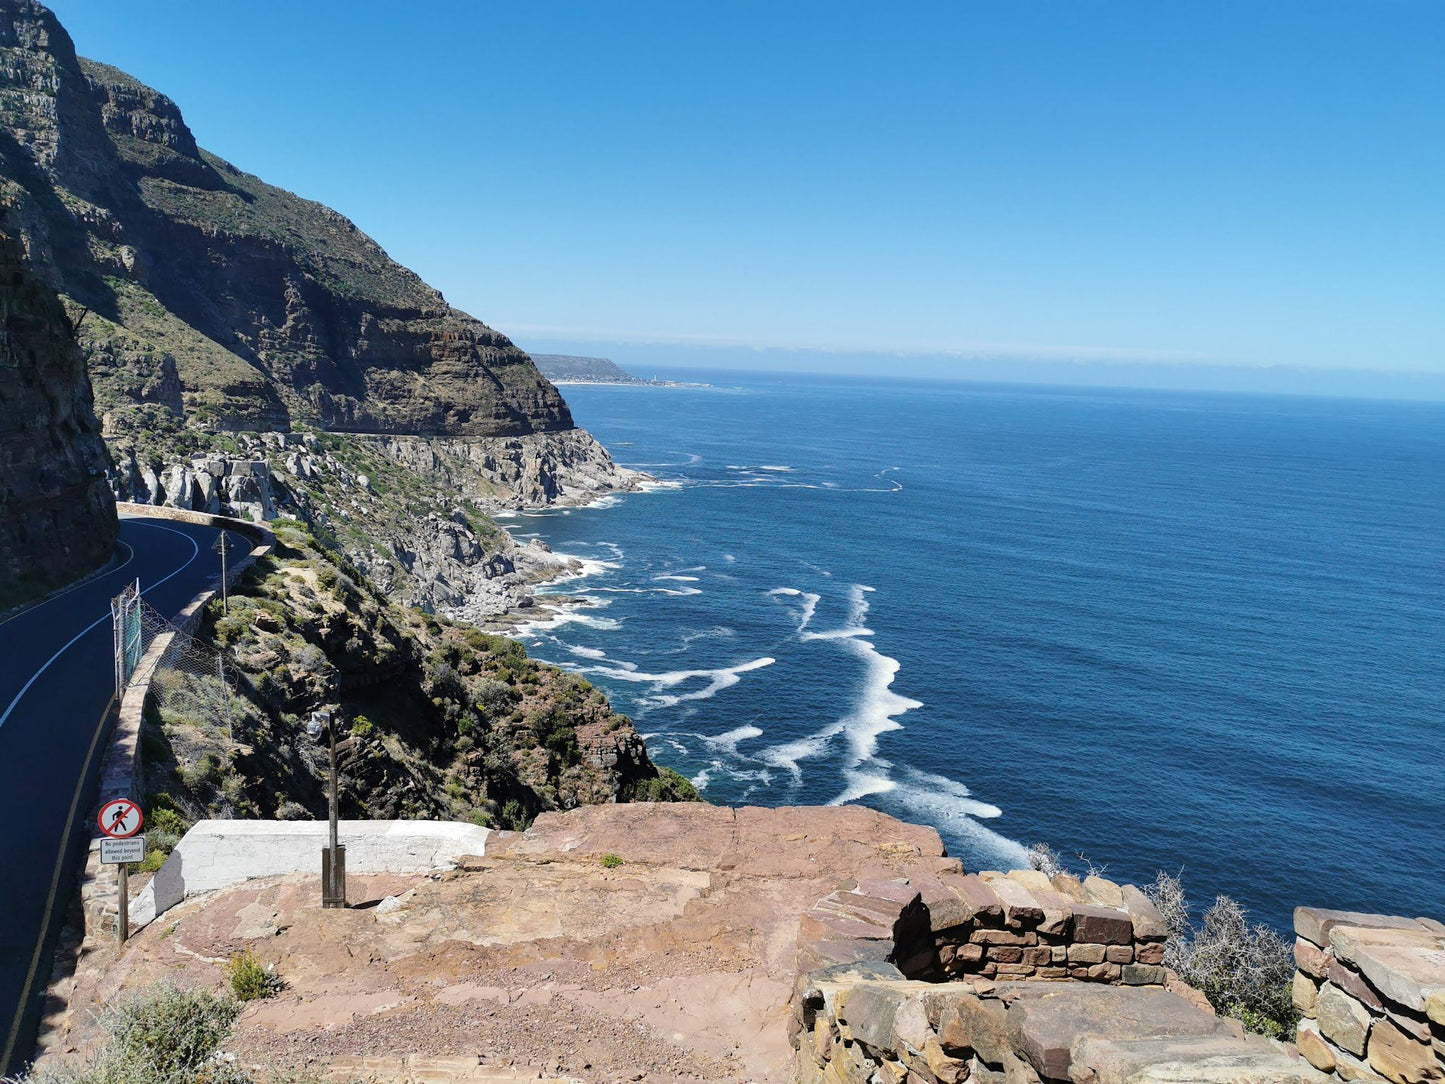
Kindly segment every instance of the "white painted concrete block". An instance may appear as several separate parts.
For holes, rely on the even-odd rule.
[[[188,831],[150,883],[131,904],[131,928],[139,929],[187,897],[232,886],[254,878],[320,871],[321,853],[329,838],[327,822],[294,821],[205,820]],[[339,840],[345,847],[348,873],[417,873],[454,868],[459,856],[483,854],[489,829],[462,822],[414,820],[346,820],[339,823]]]

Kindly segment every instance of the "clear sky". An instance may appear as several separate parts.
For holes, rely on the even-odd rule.
[[[201,145],[267,180],[338,208],[457,304],[536,350],[582,344],[625,358],[627,343],[718,344],[930,355],[936,373],[940,355],[1053,361],[1081,359],[1445,372],[1445,4],[1435,0],[902,3],[373,2],[52,0],[82,54],[115,64],[177,99]],[[910,370],[908,356],[879,364]]]

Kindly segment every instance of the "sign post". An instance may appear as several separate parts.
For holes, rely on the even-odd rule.
[[[101,840],[101,863],[118,865],[118,918],[117,933],[118,943],[122,945],[128,940],[129,928],[128,903],[128,863],[143,860],[145,843],[143,838],[135,838],[143,823],[143,815],[138,804],[128,799],[115,799],[102,806],[97,818],[100,829],[106,838]]]

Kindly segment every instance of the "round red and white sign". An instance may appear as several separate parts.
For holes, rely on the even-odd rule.
[[[115,799],[105,804],[101,809],[98,816],[98,823],[102,832],[113,838],[128,838],[139,832],[143,821],[142,811],[136,803],[128,799]]]

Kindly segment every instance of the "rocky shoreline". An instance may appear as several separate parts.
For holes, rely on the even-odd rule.
[[[258,522],[294,518],[334,537],[337,546],[377,587],[401,603],[500,631],[533,622],[556,607],[586,604],[584,600],[558,596],[540,604],[536,587],[587,572],[583,559],[553,552],[539,539],[523,545],[490,516],[496,513],[587,506],[613,496],[662,486],[647,474],[620,467],[587,431],[573,430],[504,438],[444,438],[415,436],[277,432],[203,435],[198,452],[155,459],[125,447],[117,448],[109,480],[118,500],[243,518]]]

